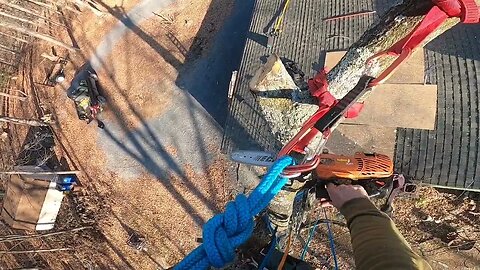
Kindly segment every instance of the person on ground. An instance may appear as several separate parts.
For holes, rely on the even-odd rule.
[[[431,269],[428,263],[421,257],[415,253],[396,227],[392,220],[384,213],[379,210],[370,200],[367,193],[363,187],[358,185],[340,185],[328,184],[326,188],[329,194],[331,200],[330,204],[337,208],[345,217],[350,232],[356,269],[360,270],[367,269],[372,270],[383,269]]]

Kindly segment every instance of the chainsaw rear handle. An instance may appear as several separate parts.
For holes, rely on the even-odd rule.
[[[393,210],[393,201],[399,194],[404,192],[409,193],[415,192],[416,188],[416,185],[410,182],[405,180],[405,177],[401,174],[395,174],[389,182],[384,182],[384,185],[380,185],[376,179],[368,180],[359,180],[351,183],[361,185],[366,190],[368,195],[371,200],[372,198],[379,199],[385,199],[384,203],[380,206],[380,210],[384,212],[390,216]],[[320,180],[316,183],[315,190],[315,196],[318,201],[322,201],[331,202],[326,186],[329,182],[337,185],[344,184],[345,183],[339,183],[335,181],[326,181]]]

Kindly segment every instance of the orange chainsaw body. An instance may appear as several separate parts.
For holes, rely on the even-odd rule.
[[[316,167],[315,172],[316,178],[320,180],[331,180],[344,179],[355,180],[378,179],[391,177],[393,173],[393,162],[388,156],[380,154],[373,154],[357,153],[353,156],[348,156],[332,154],[324,154],[320,155],[320,164]]]

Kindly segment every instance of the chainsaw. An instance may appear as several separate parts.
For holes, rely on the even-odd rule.
[[[338,185],[345,184],[361,185],[367,192],[371,198],[387,198],[386,202],[383,207],[386,211],[391,210],[391,203],[396,192],[395,190],[405,186],[405,180],[403,176],[394,173],[394,168],[393,161],[386,155],[375,153],[364,153],[358,152],[351,156],[332,154],[324,150],[322,154],[318,155],[319,161],[315,168],[311,171],[312,175],[312,182],[316,187],[316,195],[317,199],[325,199],[330,200],[325,188],[326,184],[331,183]],[[256,151],[237,151],[232,153],[231,158],[232,160],[240,163],[264,167],[268,167],[274,163],[275,155],[266,152]]]
[[[231,154],[231,159],[235,162],[264,167],[270,167],[277,158],[285,155],[289,155],[295,158],[300,164],[287,167],[283,173],[284,177],[292,179],[305,179],[304,175],[309,175],[305,190],[315,184],[316,198],[330,200],[324,186],[329,183],[338,184],[354,184],[363,186],[371,198],[387,198],[382,209],[391,210],[391,203],[394,196],[405,186],[405,180],[403,176],[394,173],[393,161],[388,156],[375,153],[356,153],[352,156],[347,156],[328,153],[324,146],[332,131],[343,119],[362,96],[370,90],[374,77],[363,76],[358,83],[347,95],[330,106],[320,106],[317,112],[306,121],[296,136],[285,145],[277,155],[270,153],[258,151],[236,151]]]

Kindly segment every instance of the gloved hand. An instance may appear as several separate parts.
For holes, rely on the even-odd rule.
[[[322,202],[322,206],[333,206],[338,209],[339,209],[347,202],[353,199],[358,198],[369,198],[368,194],[362,186],[358,185],[336,185],[329,183],[326,187],[328,193],[331,201],[327,202],[326,201]]]

